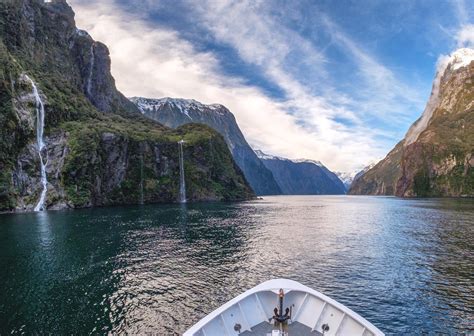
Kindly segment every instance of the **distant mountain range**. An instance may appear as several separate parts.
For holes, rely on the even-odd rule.
[[[433,85],[431,96],[421,117],[411,126],[404,139],[400,141],[386,157],[353,182],[349,194],[394,195],[405,197],[444,197],[474,196],[474,49],[463,48],[458,50],[448,57],[441,60]]]
[[[353,181],[355,176],[358,172],[334,172],[343,183],[346,191],[348,191]]]
[[[255,150],[256,154],[265,165],[273,174],[283,193],[287,195],[310,195],[333,194],[345,194],[346,189],[343,183],[336,174],[327,169],[321,162],[317,161],[301,159],[302,160],[291,160],[281,157],[268,155],[260,150]]]
[[[164,98],[156,99],[137,97],[129,98],[144,115],[169,127],[174,128],[190,123],[200,123],[208,125],[222,134],[236,162],[242,170],[249,183],[258,195],[270,195],[285,194],[289,195],[332,194],[344,194],[346,189],[338,176],[327,169],[321,162],[308,160],[289,160],[284,158],[269,156],[258,150],[254,152],[249,145],[238,126],[235,117],[225,106],[218,104],[207,105],[191,99]]]
[[[75,208],[127,204],[177,202],[182,182],[180,178],[181,164],[177,142],[183,138],[186,142],[183,149],[186,196],[189,201],[245,200],[255,198],[254,194],[219,133],[204,125],[186,125],[174,130],[144,117],[136,106],[117,90],[110,71],[111,61],[107,47],[96,41],[86,32],[77,28],[74,21],[74,12],[65,0],[46,1],[28,0],[0,1],[0,211],[37,211],[49,209]]]
[[[144,115],[169,127],[176,128],[182,125],[192,123],[199,123],[207,125],[220,133],[224,138],[237,164],[243,172],[247,180],[257,195],[272,195],[281,194],[281,191],[272,174],[259,159],[247,142],[238,126],[235,117],[225,106],[218,104],[207,105],[191,99],[179,99],[171,98],[153,99],[138,97],[129,98]]]

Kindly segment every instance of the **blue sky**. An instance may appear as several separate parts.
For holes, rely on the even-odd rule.
[[[91,1],[87,0],[71,0],[78,26],[89,31],[94,38],[107,44],[111,52],[112,70],[119,89],[129,96],[194,98],[205,103],[223,103],[234,113],[244,134],[251,145],[268,153],[293,158],[306,158],[320,160],[332,170],[349,171],[360,168],[375,159],[380,159],[402,138],[409,127],[421,114],[429,96],[438,58],[462,46],[471,46],[474,40],[474,0],[347,0],[257,1],[205,0],[185,1],[146,0],[142,1],[120,0]]]

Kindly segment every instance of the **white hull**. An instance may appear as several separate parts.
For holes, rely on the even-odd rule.
[[[263,283],[247,291],[228,302],[205,317],[185,332],[183,336],[205,336],[272,335],[272,329],[278,329],[270,322],[274,314],[274,310],[279,304],[279,291],[283,288],[284,296],[284,309],[291,308],[291,318],[288,322],[287,330],[288,336],[297,335],[322,335],[379,336],[384,335],[380,330],[356,313],[332,299],[310,288],[292,280],[282,279],[275,279]],[[323,326],[327,328],[323,334]],[[279,335],[276,330],[273,335]]]

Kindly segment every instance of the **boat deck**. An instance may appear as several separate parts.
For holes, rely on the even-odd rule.
[[[316,331],[311,331],[311,329],[303,324],[298,322],[294,322],[288,325],[288,336],[312,336],[321,335],[323,334]],[[240,334],[240,336],[266,336],[271,335],[272,329],[273,329],[273,325],[267,322],[263,322],[251,328],[251,331],[246,331]]]

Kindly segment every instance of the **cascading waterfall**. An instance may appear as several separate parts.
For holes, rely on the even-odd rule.
[[[140,155],[140,204],[144,205],[144,192],[143,175],[143,152],[141,152]]]
[[[90,48],[90,64],[89,73],[88,77],[86,91],[87,89],[87,94],[89,98],[91,97],[92,81],[95,59],[94,44],[92,44]]]
[[[183,145],[185,141],[181,139],[178,143],[179,149],[179,156],[180,176],[180,181],[179,198],[179,202],[182,203],[186,203],[186,192],[185,185],[184,166]]]
[[[37,148],[40,161],[40,165],[41,183],[43,188],[41,193],[40,198],[34,210],[35,211],[40,211],[44,210],[44,205],[47,192],[47,183],[48,185],[46,170],[46,166],[45,161],[43,158],[42,152],[45,146],[43,139],[44,127],[44,120],[45,114],[44,105],[38,92],[37,87],[31,78],[26,75],[25,74],[25,78],[31,83],[33,90],[33,94],[35,98],[36,102],[36,132]]]

